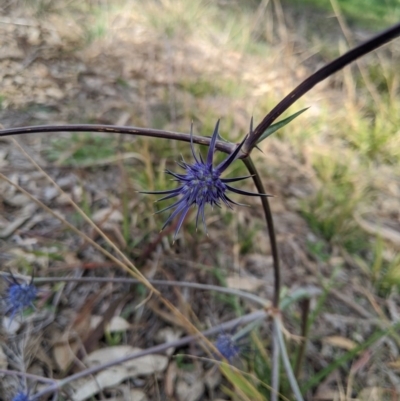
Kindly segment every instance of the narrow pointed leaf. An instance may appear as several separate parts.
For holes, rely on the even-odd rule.
[[[293,120],[298,116],[308,109],[309,108],[305,108],[282,120],[268,127],[266,131],[262,134],[257,142],[258,143],[259,143],[289,123]]]

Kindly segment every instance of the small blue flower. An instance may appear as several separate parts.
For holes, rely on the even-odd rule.
[[[167,195],[157,201],[178,197],[180,198],[171,205],[159,211],[158,213],[175,208],[167,220],[162,228],[163,229],[176,217],[180,215],[174,237],[175,239],[191,206],[193,205],[197,206],[196,227],[197,228],[199,218],[201,217],[206,232],[206,227],[204,210],[207,204],[220,207],[221,202],[231,209],[233,205],[240,205],[229,198],[227,194],[228,191],[243,195],[256,196],[271,196],[269,195],[249,192],[236,188],[230,186],[229,183],[243,180],[252,176],[248,176],[222,179],[221,174],[235,161],[247,137],[246,137],[227,158],[214,168],[213,163],[213,158],[218,137],[219,119],[212,136],[206,160],[205,162],[200,154],[199,160],[195,155],[192,137],[192,124],[190,133],[191,137],[191,150],[195,161],[192,165],[183,161],[178,165],[185,170],[185,174],[178,174],[167,170],[166,172],[175,178],[179,185],[177,188],[163,191],[147,192],[142,192],[149,194],[162,194]]]
[[[235,338],[230,334],[224,333],[220,333],[215,343],[214,344],[217,349],[222,356],[230,363],[232,362],[234,358],[238,356],[240,352],[240,346],[236,342]]]
[[[23,392],[19,392],[13,397],[12,401],[29,401],[29,395]]]
[[[19,283],[13,275],[11,275],[11,280],[7,279],[9,285],[8,286],[7,293],[5,298],[6,306],[6,313],[11,312],[11,320],[13,319],[16,313],[21,312],[26,308],[33,305],[34,300],[36,299],[37,293],[37,289],[33,282],[33,276],[30,283],[25,282]]]

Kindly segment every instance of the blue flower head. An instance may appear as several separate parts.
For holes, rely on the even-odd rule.
[[[215,348],[219,351],[219,354],[225,358],[231,364],[235,358],[241,353],[245,351],[249,351],[248,341],[247,336],[254,328],[260,324],[261,320],[257,320],[250,323],[245,326],[238,331],[237,331],[235,326],[229,333],[225,332],[221,332],[214,343]]]
[[[18,392],[12,399],[12,401],[29,401],[29,395],[24,392]]]
[[[227,333],[220,333],[215,343],[214,344],[217,349],[222,356],[230,363],[232,362],[234,358],[238,356],[240,352],[240,347],[232,335]]]
[[[229,198],[226,192],[230,191],[239,194],[253,196],[270,196],[268,195],[249,192],[230,186],[229,183],[243,180],[252,176],[229,178],[221,178],[221,174],[236,160],[247,136],[243,140],[229,156],[217,166],[213,166],[213,158],[218,137],[219,120],[217,121],[210,143],[206,160],[204,161],[201,155],[197,158],[194,150],[192,136],[193,126],[192,124],[190,133],[191,139],[191,149],[194,160],[194,164],[189,164],[184,161],[178,163],[181,168],[185,170],[185,174],[180,174],[167,170],[167,174],[172,175],[179,184],[177,188],[163,191],[147,192],[142,192],[149,194],[162,194],[167,195],[157,201],[160,201],[176,197],[180,198],[174,203],[156,213],[158,213],[175,208],[161,229],[164,229],[175,217],[179,216],[179,218],[174,238],[176,237],[190,208],[194,205],[197,206],[196,227],[197,227],[200,216],[206,231],[205,215],[204,213],[206,204],[219,207],[223,202],[227,207],[232,208],[232,205],[240,205]]]
[[[7,293],[5,298],[6,306],[6,313],[11,312],[11,321],[17,312],[22,312],[26,308],[33,305],[34,300],[36,299],[37,293],[37,289],[33,282],[33,275],[31,280],[29,283],[25,282],[19,283],[13,275],[11,275],[11,280],[7,280],[9,285],[8,286]]]

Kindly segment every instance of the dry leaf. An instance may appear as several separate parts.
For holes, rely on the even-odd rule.
[[[368,387],[363,389],[362,389],[358,395],[357,399],[360,401],[381,401],[384,399],[385,389],[377,387]]]
[[[387,365],[391,368],[396,370],[400,370],[400,359],[395,359],[397,360],[388,363]]]
[[[64,92],[60,89],[58,87],[54,87],[54,86],[45,90],[46,95],[57,100],[60,100],[64,98]]]
[[[177,384],[176,389],[176,393],[179,401],[196,401],[200,399],[204,392],[205,388],[203,381],[199,380],[195,380],[192,384],[188,384],[184,379],[180,379]]]
[[[206,372],[204,380],[206,385],[209,390],[213,390],[221,383],[222,375],[221,377],[221,373],[217,368],[216,370],[215,366],[211,368]]]
[[[168,357],[161,355],[148,355],[135,359],[133,359],[123,363],[129,370],[129,377],[133,377],[141,375],[147,375],[165,370],[168,364]],[[92,366],[108,362],[121,358],[125,356],[139,352],[142,349],[124,345],[122,346],[117,346],[100,349],[93,352],[85,358],[85,362],[90,366]]]
[[[168,358],[161,355],[149,355],[129,361],[101,372],[94,377],[75,385],[76,390],[73,396],[73,401],[83,401],[91,397],[100,391],[105,388],[114,386],[129,378],[139,376],[150,375],[165,370],[168,363]],[[129,346],[116,346],[97,350],[93,352],[85,358],[85,362],[90,366],[92,366],[106,363],[120,358],[140,351],[140,349]]]
[[[114,316],[106,327],[105,330],[111,333],[113,332],[117,332],[126,331],[132,328],[131,327],[131,326],[126,320],[119,316]],[[90,326],[93,330],[94,329],[99,325],[104,317],[102,316],[97,315],[93,315],[90,319]]]
[[[346,350],[350,350],[354,349],[357,345],[355,342],[351,340],[344,337],[338,336],[332,336],[328,337],[324,337],[323,342],[333,346],[334,347],[336,347],[341,348]]]
[[[6,356],[4,352],[2,347],[0,345],[0,369],[7,369],[8,365],[7,357]],[[1,374],[0,376],[1,378]]]
[[[104,223],[105,221],[114,222],[119,222],[123,221],[123,216],[121,212],[112,208],[104,208],[95,212],[92,216],[92,220],[97,224]]]
[[[114,316],[106,327],[106,330],[110,332],[117,332],[126,331],[130,329],[131,325],[123,318],[119,316]]]
[[[158,342],[162,343],[171,342],[177,340],[181,337],[182,333],[182,331],[177,329],[172,329],[171,327],[167,327],[158,331],[158,332],[155,337]],[[175,349],[175,348],[172,347],[167,350],[166,349],[166,354],[170,356],[174,353]]]
[[[172,397],[174,392],[175,381],[177,376],[177,366],[175,361],[172,361],[169,366],[165,375],[164,382],[164,384],[165,392],[168,397]]]
[[[65,371],[71,364],[74,360],[79,349],[80,345],[76,340],[71,342],[65,342],[53,345],[53,355],[56,362],[60,370]]]
[[[0,238],[5,238],[11,235],[12,234],[29,219],[33,216],[35,211],[36,211],[37,207],[35,204],[29,203],[31,204],[26,205],[20,212],[18,216],[3,229],[0,230]]]
[[[361,356],[352,364],[351,371],[354,374],[366,366],[370,360],[372,355],[371,351],[367,349],[367,350],[363,352]]]
[[[264,281],[260,279],[258,279],[254,277],[247,277],[233,276],[227,278],[227,286],[230,288],[243,290],[250,291],[254,291],[256,290],[263,285],[264,285]]]
[[[8,316],[4,316],[2,320],[3,327],[4,331],[10,335],[12,335],[16,334],[21,326],[21,322],[19,321],[19,317],[17,317],[11,320]]]
[[[337,389],[337,383],[340,378],[338,370],[335,370],[325,378],[323,382],[319,384],[316,392],[313,398],[312,397],[313,401],[335,401],[339,399],[340,394]]]
[[[324,391],[318,391],[314,397],[313,396],[313,401],[334,401],[339,399],[340,393],[336,390],[324,389]]]
[[[124,396],[111,398],[109,400],[107,397],[107,401],[147,401],[148,399],[146,395],[142,390],[136,389],[132,389],[126,394],[124,391]]]
[[[95,378],[91,378],[84,383],[80,383],[78,388],[73,395],[72,398],[75,401],[83,401],[93,396],[105,388],[114,386],[120,383],[124,380],[130,377],[128,370],[125,366],[119,365],[105,370],[97,374]]]

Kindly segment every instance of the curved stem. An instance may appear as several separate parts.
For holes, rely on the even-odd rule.
[[[124,134],[137,136],[152,137],[189,142],[190,142],[190,136],[189,134],[153,129],[133,127],[106,125],[78,124],[68,124],[66,125],[59,125],[37,126],[22,127],[5,129],[0,130],[0,137],[15,135],[39,133],[70,132],[103,132],[113,134]],[[236,147],[236,145],[222,141],[216,141],[216,149],[226,153],[231,153]],[[193,142],[202,145],[209,145],[211,140],[209,137],[193,136]]]
[[[291,92],[269,112],[255,129],[253,133],[247,140],[243,148],[244,154],[249,154],[256,144],[260,137],[273,122],[278,117],[284,112],[296,101],[316,85],[338,71],[362,56],[367,54],[400,35],[400,23],[399,23],[384,31],[349,51],[326,65],[311,75]]]
[[[270,301],[264,299],[254,294],[244,291],[236,289],[223,287],[215,285],[204,284],[192,282],[165,280],[148,279],[149,283],[156,286],[171,286],[191,288],[208,291],[212,291],[234,295],[247,299],[258,304],[267,309],[271,306]],[[102,283],[140,284],[142,284],[141,280],[121,277],[119,278],[95,277],[42,277],[38,278],[34,278],[33,282],[37,284],[42,283],[77,282],[86,283],[91,283],[95,282]],[[26,276],[14,275],[14,277],[26,280],[31,278]],[[0,273],[0,276],[4,276],[7,277],[11,275],[10,273]]]
[[[281,283],[280,274],[280,268],[279,257],[276,238],[272,214],[269,203],[268,197],[262,196],[261,199],[268,230],[273,260],[274,278],[274,288],[273,305],[277,310],[279,307],[280,287]],[[248,158],[242,159],[253,179],[253,181],[259,193],[266,194],[265,189],[257,170],[251,158],[247,157]]]

